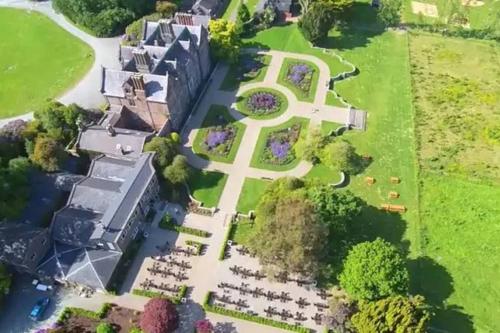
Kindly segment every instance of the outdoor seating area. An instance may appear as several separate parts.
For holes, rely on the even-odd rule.
[[[290,324],[320,329],[328,309],[328,298],[334,296],[327,291],[316,287],[316,281],[306,277],[284,272],[274,274],[271,278],[262,270],[257,258],[252,257],[251,252],[242,245],[230,245],[225,249],[229,255],[225,262],[227,273],[219,274],[221,278],[213,292],[211,301],[213,305],[232,310],[243,312],[249,315],[263,317]]]

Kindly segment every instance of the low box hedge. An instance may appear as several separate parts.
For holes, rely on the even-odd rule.
[[[290,331],[294,332],[305,333],[310,333],[314,332],[311,329],[300,326],[290,324],[259,316],[254,316],[246,313],[217,306],[211,305],[210,301],[212,297],[212,292],[208,292],[204,300],[203,307],[205,311],[219,314],[235,318],[249,321],[257,323]]]
[[[186,245],[192,246],[196,248],[196,250],[195,254],[199,256],[201,253],[205,244],[192,240],[186,240]]]
[[[76,316],[88,318],[97,320],[105,318],[113,305],[110,303],[104,303],[100,309],[96,312],[89,310],[84,309],[75,307],[66,307],[59,316],[57,323],[60,324],[64,323],[68,318],[72,316]]]
[[[140,289],[133,289],[132,294],[145,297],[152,298],[162,298],[170,300],[173,304],[180,304],[182,299],[183,298],[184,298],[187,292],[187,286],[185,285],[181,285],[178,292],[176,296],[170,296],[159,293],[161,292],[148,290]]]
[[[233,227],[234,229],[234,224],[231,222],[228,229],[226,231],[224,238],[223,243],[220,250],[218,259],[221,261],[225,259],[225,253],[227,245],[227,243],[232,233]]]
[[[206,231],[194,228],[187,227],[178,225],[175,223],[173,218],[168,214],[166,214],[162,219],[159,224],[159,228],[175,231],[180,233],[184,233],[200,237],[206,238],[210,237],[210,233]]]

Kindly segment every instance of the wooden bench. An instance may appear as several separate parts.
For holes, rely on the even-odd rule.
[[[399,184],[400,182],[400,178],[398,177],[390,177],[390,182],[393,184]]]
[[[395,199],[399,198],[399,193],[395,191],[390,191],[388,197],[391,199]]]
[[[365,181],[368,185],[372,185],[376,182],[375,178],[371,177],[365,177]]]
[[[383,204],[382,204],[381,205],[381,209],[390,212],[397,212],[402,213],[406,212],[406,207],[402,205]]]

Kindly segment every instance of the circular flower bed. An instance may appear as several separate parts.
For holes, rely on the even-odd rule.
[[[277,116],[286,110],[287,106],[287,101],[285,96],[278,91],[270,89],[255,89],[246,93],[239,97],[238,108],[239,111],[253,118],[269,118]]]
[[[279,110],[280,105],[280,101],[279,97],[269,92],[256,92],[248,97],[246,103],[249,110],[256,114],[267,114],[272,113]]]

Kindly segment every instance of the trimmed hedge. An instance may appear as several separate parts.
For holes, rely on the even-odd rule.
[[[75,307],[68,307],[64,308],[57,321],[58,325],[64,323],[68,318],[72,316],[76,316],[88,318],[97,320],[105,318],[112,307],[114,305],[110,303],[104,303],[99,311],[95,312],[93,311]]]
[[[184,298],[187,292],[187,287],[186,285],[182,285],[179,290],[176,296],[168,296],[160,293],[160,292],[141,289],[133,289],[132,294],[145,297],[152,298],[160,298],[167,299],[176,305],[181,303],[181,299]]]
[[[235,318],[249,321],[257,323],[290,331],[302,333],[310,333],[314,332],[311,329],[274,320],[263,317],[257,316],[253,316],[246,313],[234,310],[226,309],[222,307],[214,306],[209,304],[210,302],[212,293],[208,292],[204,300],[203,307],[205,311],[219,314]]]
[[[200,242],[192,240],[186,240],[185,244],[192,246],[196,248],[196,250],[195,254],[199,256],[201,254],[204,244]]]
[[[175,231],[180,233],[184,233],[193,235],[195,236],[207,238],[210,237],[210,233],[206,231],[194,228],[193,228],[182,226],[175,224],[173,218],[168,214],[166,214],[162,219],[159,224],[159,228]]]
[[[227,245],[228,240],[229,240],[232,233],[233,227],[234,229],[234,224],[231,222],[228,229],[226,231],[224,238],[223,243],[220,250],[218,259],[221,261],[225,259],[225,253]]]
[[[491,40],[495,41],[500,42],[500,35],[492,29],[468,29],[461,27],[453,27],[447,26],[443,24],[429,24],[409,23],[404,24],[413,30],[417,30],[433,33],[437,33],[447,37],[472,38],[476,39]]]

